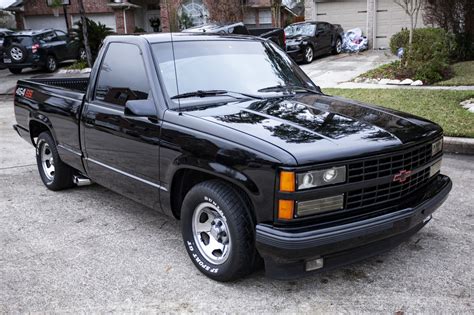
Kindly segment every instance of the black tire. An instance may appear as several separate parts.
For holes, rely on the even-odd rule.
[[[304,52],[303,61],[306,65],[307,64],[311,63],[314,59],[314,51],[313,47],[308,45],[305,49]]]
[[[24,61],[27,57],[28,53],[26,49],[22,46],[18,44],[11,44],[6,50],[13,63],[20,63]]]
[[[225,282],[235,280],[245,276],[253,271],[258,261],[258,256],[255,247],[254,225],[251,218],[249,207],[241,193],[225,182],[217,180],[210,180],[196,185],[187,194],[182,205],[181,218],[183,240],[188,254],[198,270],[213,280]],[[199,210],[204,205],[210,205],[212,211],[216,210],[227,230],[224,236],[228,238],[228,251],[223,262],[215,263],[206,257],[202,249],[204,242],[203,233],[193,233],[194,212]],[[209,231],[207,244],[211,245],[209,240],[213,233]],[[209,216],[204,223],[210,221]],[[201,222],[201,217],[195,217]],[[220,224],[213,224],[212,228]],[[214,237],[214,241],[221,242]],[[216,223],[216,218],[212,222]]]
[[[50,73],[57,71],[58,65],[57,61],[55,57],[51,55],[48,55],[46,59],[45,70]]]
[[[332,54],[336,55],[341,53],[342,51],[342,40],[339,38],[337,38],[335,42],[335,44],[332,50]]]
[[[9,68],[9,71],[13,74],[20,74],[22,72],[22,68]]]
[[[49,189],[55,191],[61,190],[73,187],[74,185],[73,181],[74,169],[63,163],[59,157],[55,143],[49,132],[43,132],[37,137],[36,152],[36,157],[39,174],[45,186]],[[43,159],[46,159],[47,155],[51,157],[52,161],[43,163]],[[53,165],[53,172],[51,173],[47,166]]]

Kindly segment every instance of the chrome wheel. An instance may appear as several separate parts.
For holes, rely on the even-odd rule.
[[[18,61],[22,60],[23,56],[23,53],[21,49],[17,47],[13,47],[12,49],[11,47],[10,53],[11,57],[15,60]]]
[[[340,39],[338,39],[336,43],[336,52],[337,54],[341,53],[342,49],[342,43]]]
[[[54,160],[53,155],[51,149],[47,143],[46,142],[41,146],[40,156],[42,169],[45,175],[49,181],[53,181],[54,179],[55,171]]]
[[[222,216],[220,210],[214,205],[208,202],[203,202],[196,207],[193,214],[192,223],[192,229],[194,240],[200,253],[210,262],[216,265],[219,265],[223,263],[228,259],[231,247],[231,241],[226,218]]]
[[[52,72],[55,71],[57,66],[56,61],[54,57],[49,57],[47,61],[47,64],[48,70]]]
[[[80,51],[80,57],[79,55],[80,60],[84,61],[88,58],[87,57],[85,49],[82,48]]]
[[[311,47],[307,47],[305,51],[305,56],[306,62],[310,63],[311,61],[312,63],[313,57],[313,49]]]

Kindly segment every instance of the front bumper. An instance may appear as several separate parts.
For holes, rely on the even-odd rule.
[[[283,228],[278,228],[264,224],[258,224],[256,228],[256,245],[259,252],[265,261],[266,272],[268,276],[280,279],[289,279],[298,277],[308,273],[306,269],[306,262],[323,257],[323,266],[320,270],[325,270],[365,258],[393,248],[422,228],[429,220],[432,214],[446,199],[452,187],[452,183],[448,176],[438,175],[436,179],[429,185],[417,204],[411,207],[406,207],[398,211],[359,221],[320,229],[301,232]]]
[[[299,62],[303,61],[304,59],[304,51],[301,47],[295,48],[287,46],[287,53],[294,61]]]

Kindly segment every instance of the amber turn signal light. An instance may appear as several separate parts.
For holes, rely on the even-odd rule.
[[[281,171],[280,176],[280,191],[285,192],[294,192],[295,190],[295,173],[293,172],[285,171]]]
[[[294,201],[292,200],[279,200],[278,207],[278,219],[289,220],[293,219],[294,213]]]

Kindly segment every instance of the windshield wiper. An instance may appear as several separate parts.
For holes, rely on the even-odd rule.
[[[317,94],[321,94],[321,91],[305,87],[294,85],[274,85],[276,86],[266,87],[258,90],[258,92],[275,92],[282,91],[291,92],[295,92],[298,90],[304,90],[304,91]]]
[[[196,90],[198,91],[189,92],[176,95],[171,97],[171,99],[177,99],[194,97],[198,97],[205,98],[203,97],[225,96],[229,96],[238,99],[242,99],[242,95],[246,98],[261,99],[263,99],[263,97],[258,96],[245,93],[231,91],[223,90]],[[236,94],[236,95],[232,95],[232,94]]]

